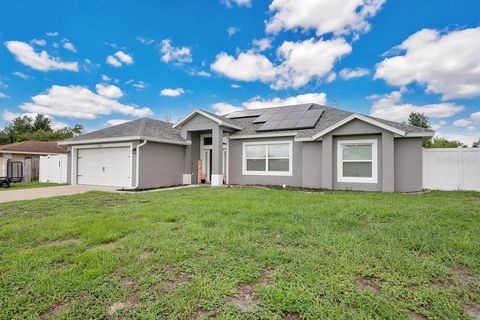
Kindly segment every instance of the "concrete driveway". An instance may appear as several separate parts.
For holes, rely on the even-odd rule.
[[[116,192],[117,188],[113,187],[92,186],[84,185],[66,185],[64,186],[49,187],[26,189],[14,190],[0,191],[0,203],[23,200],[29,200],[41,198],[45,198],[57,196],[63,196],[77,194],[86,192],[91,191],[99,191]]]

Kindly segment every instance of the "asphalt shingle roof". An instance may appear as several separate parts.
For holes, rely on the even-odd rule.
[[[175,141],[179,141],[184,142],[185,140],[180,135],[180,130],[174,129],[172,123],[148,118],[144,118],[135,120],[92,132],[77,136],[66,141],[77,141],[95,139],[101,139],[116,138],[136,136],[165,139]]]
[[[135,120],[75,137],[66,141],[78,141],[94,139],[102,139],[139,136],[144,137],[159,138],[168,140],[186,142],[180,135],[180,130],[174,129],[172,123],[146,118]],[[296,133],[296,138],[305,138],[310,137],[328,128],[342,120],[350,116],[354,113],[311,103],[311,109],[321,109],[324,111],[314,128],[307,129],[283,130],[280,132],[289,133]],[[265,131],[257,132],[256,130],[264,124],[262,123],[253,123],[256,117],[236,118],[227,118],[228,115],[220,116],[207,111],[201,110],[206,113],[221,120],[225,123],[243,128],[231,134],[232,136],[251,135],[256,135],[276,132],[280,131]],[[431,130],[412,126],[405,124],[367,116],[365,116],[380,122],[409,133],[429,133],[434,132]],[[288,108],[294,106],[284,106]]]
[[[66,146],[59,146],[56,141],[24,141],[10,144],[0,145],[0,151],[11,152],[13,153],[18,152],[27,152],[49,154],[56,154],[67,153],[67,149]]]

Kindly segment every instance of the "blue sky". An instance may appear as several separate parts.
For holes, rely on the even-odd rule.
[[[144,116],[162,119],[170,113],[174,120],[196,107],[220,113],[245,108],[252,108],[311,101],[402,122],[411,110],[426,112],[439,135],[470,142],[480,137],[480,5],[477,1],[303,0],[118,1],[47,1],[6,1],[1,2],[0,19],[0,127],[16,115],[39,112],[48,114],[57,126],[80,123],[90,130]]]

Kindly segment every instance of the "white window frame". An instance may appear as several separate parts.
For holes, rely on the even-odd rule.
[[[270,176],[292,176],[293,150],[293,143],[290,139],[286,141],[272,141],[250,142],[243,142],[242,151],[242,174],[245,175]],[[289,164],[289,171],[268,171],[268,145],[274,145],[277,144],[289,144],[289,158],[288,156]],[[248,171],[247,166],[246,147],[252,145],[266,145],[265,151],[266,153],[265,155],[266,167],[265,171]],[[274,159],[287,159],[282,157],[283,158],[271,158]]]
[[[378,183],[378,143],[377,139],[364,139],[360,140],[337,140],[337,182],[358,183]],[[343,145],[372,145],[372,160],[343,160]],[[372,164],[372,177],[343,177],[343,166],[344,162],[354,162],[358,163],[371,162]]]

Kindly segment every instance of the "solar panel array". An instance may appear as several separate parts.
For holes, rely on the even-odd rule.
[[[279,130],[300,129],[313,128],[323,113],[323,109],[317,109],[309,110],[312,104],[305,104],[291,107],[283,107],[251,110],[235,112],[229,115],[228,118],[234,118],[257,117],[253,122],[257,124],[264,123],[255,131],[272,131]]]

